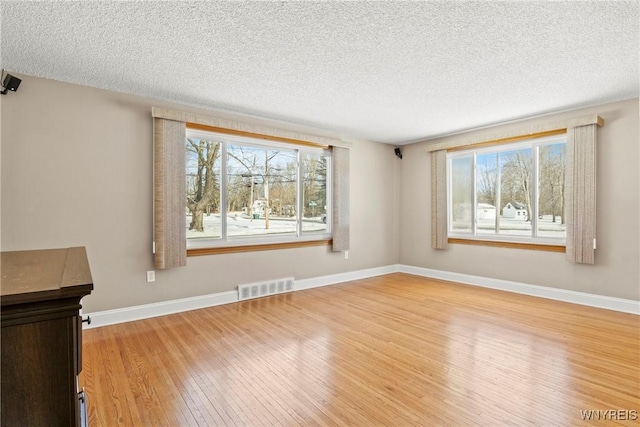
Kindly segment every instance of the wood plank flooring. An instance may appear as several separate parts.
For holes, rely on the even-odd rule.
[[[296,425],[329,426],[480,425],[484,426],[515,425],[567,426],[572,425],[640,425],[640,320],[637,316],[434,280],[401,273],[84,331],[82,386],[87,387],[90,426],[229,426]]]

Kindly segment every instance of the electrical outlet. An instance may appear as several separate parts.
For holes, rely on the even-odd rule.
[[[344,256],[345,260],[348,260],[349,258],[349,251],[347,250],[344,251]]]
[[[153,271],[147,271],[146,273],[147,283],[154,282],[155,282],[155,271],[151,270]]]

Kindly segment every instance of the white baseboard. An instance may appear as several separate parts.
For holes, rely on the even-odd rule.
[[[335,274],[306,279],[296,280],[295,286],[296,290],[301,290],[324,286],[372,277],[398,272],[398,265],[390,265],[386,266]]]
[[[511,292],[611,310],[633,314],[640,315],[640,301],[629,300],[554,288],[509,281],[399,264],[385,266],[306,279],[296,280],[295,285],[296,290],[302,290],[399,272]],[[238,294],[236,290],[218,293],[123,308],[83,314],[91,317],[91,324],[83,324],[86,329],[155,317],[197,309],[238,302]]]
[[[161,316],[181,312],[231,303],[238,302],[238,291],[228,291],[218,293],[161,302],[91,313],[83,313],[83,317],[90,316],[91,324],[84,323],[84,328],[87,329]],[[296,280],[295,285],[295,290],[302,290],[383,275],[399,271],[397,265],[386,266],[306,279]]]
[[[544,298],[621,312],[640,315],[640,301],[611,297],[587,293],[503,280],[439,270],[403,265],[399,265],[398,272],[472,285]]]
[[[123,308],[90,313],[83,313],[83,317],[89,316],[91,319],[91,324],[84,323],[84,329],[88,329],[98,327],[144,319],[197,309],[209,307],[236,302],[238,301],[238,295],[237,291],[229,291],[219,293],[166,301]]]

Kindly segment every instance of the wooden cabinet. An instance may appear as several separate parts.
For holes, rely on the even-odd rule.
[[[80,299],[91,292],[93,285],[85,248],[79,247],[61,249],[6,252],[1,253],[0,315],[1,337],[1,426],[80,426],[80,403],[78,398],[77,377],[82,368],[81,355],[81,336]]]

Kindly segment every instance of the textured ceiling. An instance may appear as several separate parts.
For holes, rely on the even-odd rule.
[[[241,113],[327,129],[345,137],[401,144],[457,131],[538,114],[635,97],[639,95],[639,2],[252,2],[19,2],[1,1],[1,67],[11,71],[206,108]]]

